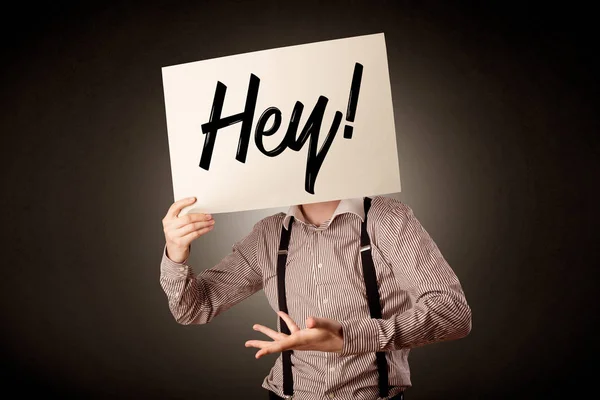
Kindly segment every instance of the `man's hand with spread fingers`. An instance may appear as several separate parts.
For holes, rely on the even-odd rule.
[[[270,337],[274,341],[250,340],[245,343],[245,347],[253,347],[261,349],[254,355],[257,359],[266,354],[281,352],[285,350],[314,350],[328,352],[341,352],[343,345],[343,336],[341,324],[337,321],[325,318],[310,317],[306,319],[306,329],[300,329],[292,319],[285,313],[280,311],[276,313],[286,322],[290,332],[290,335],[278,332],[262,325],[257,324],[253,326],[253,329],[261,332]]]

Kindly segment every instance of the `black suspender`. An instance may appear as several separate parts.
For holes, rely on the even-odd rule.
[[[282,232],[280,242],[277,258],[277,279],[278,301],[279,310],[288,314],[285,286],[285,269],[286,265],[289,241],[294,220],[293,215],[290,219],[288,229],[282,228]],[[282,353],[284,394],[287,396],[293,396],[293,379],[291,366],[291,356],[292,350],[284,350]],[[285,321],[280,316],[280,328],[281,332],[289,335],[290,331]]]
[[[370,314],[371,318],[382,319],[381,307],[374,265],[372,258],[372,254],[370,240],[367,230],[367,215],[371,205],[371,198],[365,197],[364,201],[365,217],[361,229],[361,248],[360,248],[363,272]],[[387,397],[389,392],[388,383],[388,373],[385,352],[376,352],[376,358],[379,375],[379,396],[383,398]]]
[[[366,229],[367,225],[367,217],[371,204],[371,198],[364,197],[364,206],[365,216],[361,226],[361,236],[360,251],[367,297],[371,318],[382,318],[381,306],[377,284],[376,275],[372,257],[370,239]],[[285,269],[287,258],[287,252],[294,218],[292,217],[289,222],[288,229],[282,228],[282,231],[277,260],[278,303],[280,311],[288,313],[285,288]],[[376,352],[376,358],[379,375],[379,396],[383,398],[387,397],[389,393],[387,361],[386,362],[385,352]],[[289,396],[293,396],[293,383],[291,357],[292,350],[287,350],[282,352],[283,372],[283,383],[284,395]],[[289,335],[290,331],[286,323],[280,317],[280,326],[281,332]]]

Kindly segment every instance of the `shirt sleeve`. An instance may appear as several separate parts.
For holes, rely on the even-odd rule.
[[[400,203],[386,214],[377,230],[378,243],[385,260],[391,267],[394,275],[413,300],[413,306],[406,311],[386,319],[367,318],[349,321],[341,321],[344,343],[340,356],[369,352],[397,350],[403,348],[411,348],[435,342],[462,338],[471,331],[471,312],[458,279],[432,239],[416,218],[412,210],[406,204]]]
[[[263,287],[262,274],[257,261],[256,250],[258,238],[262,235],[259,222],[248,235],[233,245],[232,251],[215,266],[199,273],[196,277],[192,268],[187,262],[177,263],[168,258],[165,244],[160,267],[160,284],[167,297],[170,310],[176,321],[181,324],[203,324],[208,323],[216,316],[255,293]]]

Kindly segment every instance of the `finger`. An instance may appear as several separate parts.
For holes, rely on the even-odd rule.
[[[279,352],[281,352],[282,351],[278,349],[278,346],[271,345],[273,346],[268,346],[260,350],[255,354],[255,358],[259,359],[261,357],[265,355],[274,353]]]
[[[177,229],[185,226],[189,224],[200,222],[208,222],[213,221],[212,215],[208,214],[198,213],[192,213],[179,217],[175,218],[169,221],[169,225],[167,229]]]
[[[270,342],[268,346],[263,347],[256,353],[255,357],[258,359],[264,355],[269,354],[280,352],[287,350],[291,350],[297,348],[298,344],[296,338],[292,337],[293,336],[289,336],[285,339],[277,342]]]
[[[312,328],[310,329],[319,328],[330,330],[334,330],[335,328],[334,324],[329,319],[314,317],[311,317],[307,318],[306,323],[307,328]]]
[[[274,353],[277,351],[273,350],[268,349],[270,348],[260,349],[255,355],[255,358],[258,359],[263,356],[269,354]]]
[[[182,243],[190,243],[197,238],[213,230],[214,226],[215,225],[213,225],[206,228],[203,228],[192,232],[184,236],[180,239]]]
[[[182,199],[181,199],[173,203],[169,209],[166,215],[166,217],[170,218],[174,218],[178,216],[181,211],[184,207],[192,204],[196,201],[196,197],[190,197]]]
[[[288,327],[291,333],[293,333],[300,330],[293,320],[285,313],[281,311],[278,311],[277,314],[284,320]]]
[[[245,347],[251,347],[258,348],[262,349],[269,346],[273,344],[275,342],[269,341],[254,340],[250,340],[245,342]]]
[[[207,228],[213,226],[215,222],[213,219],[209,221],[205,221],[192,223],[185,225],[180,228],[176,229],[172,232],[172,236],[177,237],[182,237],[192,232],[199,230],[203,228]]]
[[[253,329],[261,332],[273,339],[276,340],[281,340],[288,336],[287,335],[276,331],[274,330],[259,324],[254,324]]]

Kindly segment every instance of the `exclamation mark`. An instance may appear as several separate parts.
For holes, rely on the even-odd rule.
[[[346,116],[346,120],[349,122],[354,122],[357,104],[359,95],[363,69],[363,65],[359,63],[355,63],[355,66],[351,86],[347,111]],[[349,125],[345,125],[344,130],[344,138],[348,139],[352,138],[353,131],[353,127]]]

